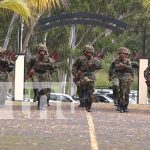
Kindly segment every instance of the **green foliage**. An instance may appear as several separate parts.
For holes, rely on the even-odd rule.
[[[147,27],[146,34],[146,48],[147,54],[150,47],[150,43],[148,42],[150,39],[150,30],[149,32],[150,18],[149,11],[147,7],[143,7],[143,3],[141,3],[141,0],[95,0],[94,2],[91,0],[69,0],[69,8],[67,12],[87,12],[94,13],[102,15],[111,16],[116,19],[118,19],[126,23],[127,23],[128,27],[126,31],[122,34],[111,32],[104,28],[98,26],[82,25],[75,25],[76,29],[76,39],[75,44],[76,48],[74,50],[69,47],[69,42],[71,25],[65,26],[59,28],[53,29],[48,31],[48,34],[46,44],[48,48],[49,52],[58,51],[61,57],[61,69],[70,75],[70,71],[68,58],[76,59],[80,55],[82,54],[82,50],[84,45],[93,43],[96,52],[103,48],[105,52],[105,57],[102,62],[103,62],[103,70],[100,70],[97,74],[97,78],[96,85],[101,86],[112,85],[108,80],[108,76],[107,74],[110,64],[115,57],[117,57],[117,51],[119,47],[124,46],[128,48],[132,51],[136,51],[137,52],[142,50],[143,44],[143,27]],[[30,51],[36,51],[36,47],[39,42],[44,42],[45,32],[39,30],[38,26],[35,27],[28,47]],[[0,46],[3,45],[4,39],[12,16],[8,13],[5,17],[4,14],[0,16],[1,23],[0,21]],[[16,49],[18,42],[18,30],[20,26],[20,22],[16,22],[14,26],[14,30],[9,45],[12,49]],[[49,15],[47,14],[55,15],[59,14],[67,11],[62,8],[63,9],[56,9],[51,12],[45,12],[42,17]],[[131,88],[136,88],[138,83],[134,81]],[[23,33],[25,34],[28,29],[26,26]],[[54,80],[58,80],[55,77]],[[105,32],[107,34],[102,34]]]
[[[108,72],[104,70],[100,71],[99,70],[96,74],[96,78],[95,87],[99,87],[102,86],[103,87],[112,86],[111,82],[109,82],[108,77]],[[135,75],[134,79],[131,85],[131,89],[134,90],[138,90],[138,77],[139,76]]]
[[[96,78],[95,87],[102,86],[111,86],[111,84],[108,79],[108,73],[105,71],[100,71],[96,73]]]

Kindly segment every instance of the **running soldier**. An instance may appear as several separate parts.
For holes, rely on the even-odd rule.
[[[96,57],[94,59],[93,55],[94,53],[94,49],[93,47],[89,45],[85,45],[83,53],[83,55],[78,58],[74,63],[73,65],[72,72],[74,77],[74,81],[77,86],[77,88],[80,100],[80,104],[79,106],[83,107],[85,105],[87,111],[89,112],[93,111],[91,109],[92,102],[94,101],[94,94],[93,96],[94,88],[94,83],[96,79],[94,71],[102,68],[101,60]],[[86,96],[88,100],[86,101],[85,102],[85,98]]]
[[[127,104],[125,98],[126,95],[128,91],[128,72],[132,72],[132,66],[131,62],[127,59],[126,58],[126,48],[124,47],[123,47],[119,48],[118,56],[119,54],[118,58],[115,59],[112,63],[109,70],[109,81],[111,81],[115,79],[115,85],[119,88],[117,92],[118,92],[118,111],[119,109],[121,113],[123,112],[127,112]]]
[[[38,49],[38,55],[36,57],[32,58],[30,62],[29,63],[28,74],[31,79],[32,79],[33,83],[33,87],[34,89],[38,89],[37,94],[35,98],[38,102],[38,109],[42,109],[44,107],[40,105],[41,101],[40,100],[42,95],[46,95],[47,99],[47,106],[49,106],[49,98],[51,90],[49,87],[51,85],[49,85],[51,77],[51,70],[55,69],[54,68],[54,62],[52,61],[51,60],[47,54],[48,53],[47,50],[46,46],[42,44],[39,44]]]
[[[0,106],[4,106],[6,98],[7,98],[7,89],[8,91],[6,83],[8,82],[8,73],[12,71],[14,68],[14,62],[11,62],[10,55],[10,51],[8,54],[8,51],[4,50],[1,46],[0,49],[0,99],[1,97],[0,102]]]

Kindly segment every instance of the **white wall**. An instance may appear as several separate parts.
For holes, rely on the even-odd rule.
[[[139,104],[147,104],[147,86],[145,82],[144,74],[144,70],[147,68],[148,64],[148,59],[140,59],[139,66]]]
[[[25,56],[23,55],[19,55],[15,63],[15,90],[14,97],[15,95],[15,100],[23,100],[24,98],[24,62]]]

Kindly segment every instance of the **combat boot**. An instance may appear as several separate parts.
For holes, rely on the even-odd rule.
[[[92,112],[91,106],[92,104],[92,102],[88,102],[88,106],[87,110],[88,112]]]
[[[128,112],[129,110],[128,109],[128,105],[127,104],[123,106],[123,110],[124,112]]]
[[[123,107],[124,109],[124,105],[122,104],[120,104],[120,113],[123,113],[124,112]]]
[[[120,111],[120,105],[117,105],[117,106],[116,110],[119,111]]]
[[[48,94],[47,97],[47,106],[50,106],[49,99],[50,101],[50,94]]]
[[[47,106],[50,106],[50,104],[48,100],[47,102]]]
[[[86,100],[85,105],[86,110],[88,110],[89,104],[88,100],[87,102]]]
[[[78,107],[85,107],[84,101],[82,100],[80,100],[80,103]]]
[[[118,100],[114,99],[114,106],[117,106],[118,104],[117,105],[117,101]]]
[[[85,106],[81,103],[77,106],[79,107],[83,107]]]

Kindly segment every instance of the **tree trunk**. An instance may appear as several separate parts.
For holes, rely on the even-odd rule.
[[[47,41],[48,32],[47,31],[44,35],[44,39],[43,42],[44,40],[43,44],[46,45]]]
[[[75,49],[76,35],[75,28],[76,30],[75,25],[72,25],[71,28],[70,34],[69,45],[74,52]],[[70,93],[68,94],[73,95],[75,94],[75,85],[73,81],[73,76],[71,72],[70,75],[70,79],[69,77],[70,87]],[[69,64],[70,72],[72,70],[73,60],[70,56],[69,60]]]
[[[63,79],[61,83],[62,91],[63,94],[67,93],[66,92],[67,79],[67,73],[63,73]]]
[[[19,38],[20,36],[19,41],[19,52],[22,52],[22,47],[23,49],[22,45],[23,41],[23,35],[24,25],[24,21],[21,17],[21,23],[20,30],[20,34]]]
[[[41,15],[40,13],[35,20],[30,20],[29,26],[29,30],[28,30],[24,40],[23,45],[22,51],[24,54],[27,50],[29,40],[32,34],[34,28]]]
[[[6,51],[9,41],[9,39],[10,39],[13,28],[14,24],[17,19],[19,15],[15,13],[14,13],[10,23],[6,37],[3,45],[3,47]]]

